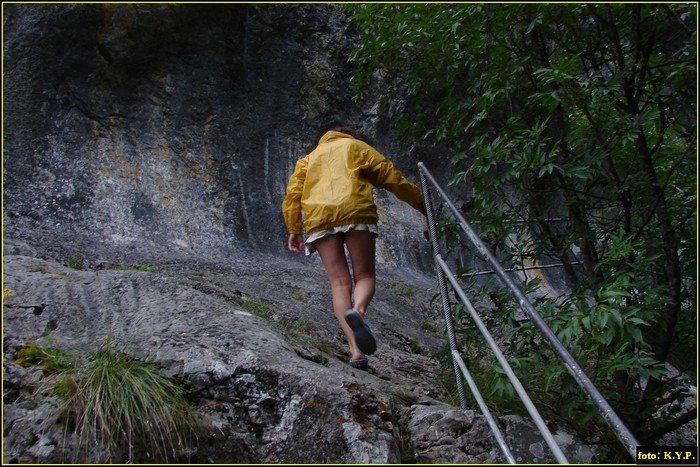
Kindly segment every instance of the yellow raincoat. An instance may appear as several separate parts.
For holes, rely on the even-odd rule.
[[[423,197],[420,189],[405,178],[390,161],[369,145],[347,134],[336,131],[327,131],[319,141],[317,148],[308,155],[297,162],[295,169],[289,180],[282,208],[285,223],[290,234],[302,234],[302,226],[307,235],[328,228],[357,223],[374,224],[378,222],[377,208],[374,202],[373,187],[389,190],[400,199],[420,211],[424,212]]]

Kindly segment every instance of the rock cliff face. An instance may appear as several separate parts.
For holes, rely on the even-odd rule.
[[[13,359],[27,342],[81,351],[93,349],[107,336],[130,355],[162,366],[167,374],[183,376],[196,396],[202,430],[196,444],[173,460],[203,463],[266,463],[499,462],[501,456],[480,415],[438,402],[443,393],[435,354],[443,345],[440,313],[430,301],[434,292],[423,217],[385,192],[376,193],[380,209],[379,290],[368,315],[380,342],[369,372],[349,369],[345,344],[332,314],[326,279],[317,257],[297,257],[288,252],[279,205],[295,161],[313,148],[325,121],[340,118],[357,127],[414,182],[421,149],[401,150],[391,129],[394,116],[380,105],[379,94],[356,104],[350,89],[352,71],[346,62],[357,36],[341,5],[265,4],[7,4],[4,10],[4,377],[4,462],[64,462],[76,459],[75,442],[57,418],[57,403],[40,368],[19,366]],[[520,462],[551,461],[525,421],[505,418],[501,421]],[[98,445],[79,460],[87,462],[152,461],[146,452],[119,453],[108,459]],[[574,445],[568,451],[571,461],[590,462],[591,451]],[[123,270],[120,265],[157,265],[157,271]],[[251,313],[249,303],[263,305],[264,313]]]
[[[351,73],[347,61],[356,37],[341,5],[257,5],[253,4],[209,5],[6,5],[5,10],[5,230],[11,236],[18,233],[67,256],[79,252],[86,256],[134,258],[203,256],[224,259],[246,250],[285,254],[286,234],[279,209],[293,164],[315,146],[324,124],[338,118],[353,124],[415,181],[415,161],[400,151],[385,130],[391,120],[368,110],[374,102],[354,104],[350,87]],[[422,218],[381,191],[377,197],[385,207],[382,225],[392,225],[383,236],[382,260],[419,269],[425,263]]]

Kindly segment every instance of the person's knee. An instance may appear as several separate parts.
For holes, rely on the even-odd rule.
[[[367,270],[363,271],[354,271],[354,279],[355,283],[363,282],[364,283],[374,283],[376,280],[376,275],[374,270]]]
[[[335,277],[329,281],[333,289],[352,289],[353,283],[352,285],[352,280],[349,275],[347,276],[343,276]]]

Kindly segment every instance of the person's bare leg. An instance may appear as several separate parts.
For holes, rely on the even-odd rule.
[[[331,288],[334,313],[348,342],[352,359],[356,360],[365,357],[357,346],[353,332],[345,320],[345,312],[352,307],[352,280],[348,264],[346,259],[343,238],[339,235],[331,235],[318,240],[314,244],[321,258],[327,273]]]
[[[368,231],[360,231],[354,230],[348,232],[345,237],[345,242],[347,246],[352,264],[352,272],[354,279],[354,309],[364,317],[367,309],[375,293],[376,285],[375,248],[375,243],[376,235]]]

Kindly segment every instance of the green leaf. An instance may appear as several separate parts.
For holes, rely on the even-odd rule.
[[[643,339],[641,331],[638,327],[630,326],[625,326],[625,331],[631,336],[633,340],[639,343],[643,343]]]
[[[622,327],[623,323],[623,321],[622,317],[620,313],[617,309],[609,309],[609,315],[615,323],[617,326]]]

